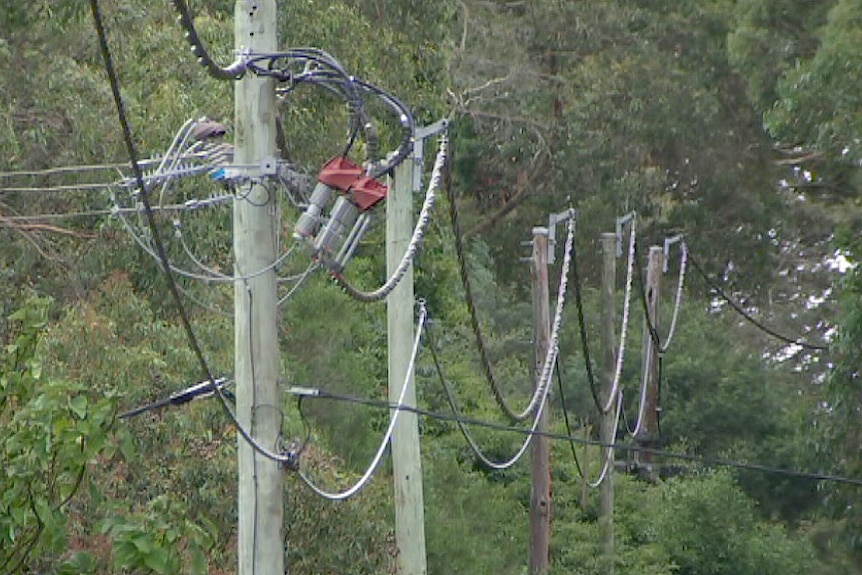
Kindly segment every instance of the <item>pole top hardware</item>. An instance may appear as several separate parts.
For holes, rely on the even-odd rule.
[[[620,217],[616,218],[616,237],[617,257],[622,257],[623,254],[622,249],[622,244],[623,240],[622,236],[623,228],[625,224],[632,221],[636,218],[637,214],[634,210]]]
[[[212,174],[213,179],[219,181],[232,181],[256,179],[267,177],[273,177],[278,175],[279,160],[273,156],[267,156],[256,164],[234,164],[221,168]]]
[[[550,214],[548,220],[549,244],[548,263],[549,265],[554,264],[555,260],[556,232],[557,225],[567,222],[576,218],[577,216],[577,210],[570,208],[555,214]]]
[[[673,244],[678,243],[683,243],[683,249],[685,249],[684,244],[684,238],[683,234],[678,234],[664,239],[663,250],[663,273],[668,273],[668,264],[670,248]]]
[[[413,154],[414,171],[413,172],[413,193],[419,193],[422,188],[422,182],[424,159],[424,144],[425,140],[440,133],[448,130],[449,120],[444,118],[424,127],[416,127],[414,131]]]

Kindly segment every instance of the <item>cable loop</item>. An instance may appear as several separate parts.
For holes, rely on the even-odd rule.
[[[398,403],[392,407],[389,424],[377,451],[368,467],[359,480],[350,487],[340,492],[329,492],[315,484],[302,470],[298,470],[298,475],[303,482],[308,487],[316,494],[329,500],[336,501],[344,500],[352,496],[362,489],[369,481],[376,470],[389,443],[399,415],[404,405],[404,401],[411,379],[419,349],[422,336],[427,320],[427,312],[424,306],[420,306],[419,316],[417,324],[412,353],[407,368],[398,398]]]
[[[424,201],[413,235],[397,268],[382,286],[370,292],[363,291],[353,286],[340,272],[333,275],[335,281],[346,293],[355,299],[364,303],[371,303],[381,301],[387,297],[401,281],[412,264],[429,222],[431,213],[435,203],[436,192],[439,187],[443,168],[447,160],[448,152],[448,139],[444,134],[440,139],[439,147]]]

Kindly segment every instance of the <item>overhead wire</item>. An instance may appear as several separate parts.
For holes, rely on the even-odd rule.
[[[435,420],[462,424],[515,434],[541,436],[557,441],[571,441],[577,444],[598,447],[607,447],[609,452],[616,451],[635,453],[646,453],[669,459],[674,459],[707,466],[723,467],[816,481],[825,481],[862,487],[862,478],[847,477],[827,473],[802,471],[722,458],[689,454],[650,447],[637,443],[605,442],[557,433],[535,431],[510,425],[434,411],[422,408],[404,405],[386,401],[334,393],[320,388],[306,388],[296,387],[288,389],[288,393],[317,399],[337,401],[380,409],[397,409]]]
[[[444,188],[445,187],[450,218],[454,239],[454,245],[459,267],[459,273],[464,293],[464,297],[470,318],[470,322],[483,373],[498,407],[511,421],[516,422],[524,421],[526,417],[522,417],[511,408],[505,398],[500,385],[495,376],[479,319],[468,268],[463,236],[460,225],[460,216],[458,210],[452,182],[452,170],[451,165],[446,173]]]
[[[573,435],[564,388],[559,359],[557,357],[555,370],[557,375],[558,391],[560,395],[560,402],[563,414],[566,431],[566,435],[570,437]],[[579,475],[582,479],[586,478],[585,472],[578,457],[574,442],[568,441],[570,448],[574,464]]]
[[[599,392],[598,387],[593,369],[583,308],[582,291],[582,283],[577,264],[577,250],[576,245],[573,245],[572,267],[572,277],[574,284],[574,291],[579,327],[582,352],[586,373],[591,394],[596,409],[600,412],[602,411],[602,403],[599,397]]]
[[[572,249],[574,242],[574,219],[569,219],[567,223],[567,236],[556,308],[549,340],[548,350],[543,361],[542,368],[534,384],[535,388],[530,402],[523,414],[534,416],[530,428],[536,431],[543,412],[547,405],[547,398],[551,387],[550,382],[557,361],[559,345],[559,333],[562,321]],[[479,459],[490,468],[501,470],[511,467],[522,457],[529,445],[532,436],[528,436],[513,456],[509,459],[501,462],[491,460],[482,450],[466,426],[458,424],[465,439]],[[432,342],[430,346],[437,374],[453,412],[460,413],[453,395],[449,387],[436,353],[436,347]]]
[[[198,61],[207,71],[214,78],[222,80],[235,80],[241,78],[245,71],[244,59],[240,58],[225,67],[219,66],[209,54],[197,32],[192,14],[185,0],[173,0],[174,5],[179,14],[179,22],[184,30],[186,39],[190,45],[193,53],[198,59]]]
[[[830,349],[830,346],[809,343],[799,338],[794,338],[783,334],[767,326],[755,318],[748,312],[733,298],[714,280],[706,273],[694,257],[689,253],[688,259],[692,266],[698,273],[709,287],[725,301],[730,305],[730,307],[747,321],[765,333],[787,344],[796,345],[804,349],[815,351],[826,351]]]
[[[536,389],[541,392],[540,400],[533,419],[525,438],[513,456],[503,461],[495,461],[486,455],[473,436],[461,415],[453,394],[442,370],[442,366],[437,355],[436,345],[429,334],[429,344],[436,372],[450,407],[455,417],[454,419],[462,435],[478,459],[489,468],[497,470],[504,470],[509,468],[519,461],[526,451],[536,433],[543,412],[547,405],[547,398],[549,386],[542,390]]]
[[[316,494],[329,500],[338,501],[349,498],[361,490],[369,481],[376,470],[389,443],[400,413],[408,407],[404,403],[408,387],[409,388],[423,333],[427,324],[427,312],[424,305],[420,305],[419,315],[411,355],[396,403],[392,405],[389,423],[378,448],[370,464],[360,478],[351,486],[341,491],[333,492],[328,491],[314,483],[304,471],[298,469],[298,475],[304,484]]]

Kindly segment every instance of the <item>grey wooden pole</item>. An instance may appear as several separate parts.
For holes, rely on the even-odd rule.
[[[544,575],[548,573],[550,557],[551,488],[548,438],[542,434],[548,431],[548,410],[546,404],[535,430],[540,434],[533,437],[531,444],[532,474],[532,482],[530,504],[530,528],[529,571],[530,575]],[[550,343],[550,312],[548,278],[548,229],[543,227],[533,228],[532,253],[530,264],[532,289],[533,333],[535,356],[533,377],[536,387],[539,382]]]
[[[396,563],[398,575],[426,575],[426,560],[422,469],[417,414],[402,410],[393,432],[391,446],[394,479],[396,542],[397,554]],[[387,298],[387,318],[389,359],[388,374],[390,402],[397,402],[406,375],[409,381],[404,400],[406,406],[416,406],[416,396],[413,372],[407,374],[414,336],[414,300],[413,271],[412,266]],[[396,167],[393,186],[386,201],[387,227],[387,274],[393,274],[410,243],[413,227],[412,200],[413,163],[408,159]]]
[[[253,178],[237,192],[233,215],[235,274],[255,276],[235,283],[235,376],[237,388],[237,414],[239,421],[255,439],[270,450],[276,450],[282,423],[282,396],[278,380],[279,350],[276,320],[277,292],[275,272],[256,273],[275,262],[278,239],[276,196],[270,193]],[[259,455],[240,437],[238,443],[239,492],[238,497],[238,575],[284,575],[283,508],[283,473],[278,464]],[[235,83],[235,162],[241,166],[256,165],[276,155],[276,102],[274,80],[247,74]],[[248,50],[254,53],[273,53],[278,49],[275,0],[237,1],[235,7],[235,46],[237,51]]]
[[[659,351],[649,331],[650,323],[655,329],[659,328],[660,292],[664,255],[662,246],[651,246],[648,253],[648,261],[645,285],[648,325],[645,321],[643,333],[643,363],[645,367],[642,377],[646,380],[642,382],[646,387],[644,411],[644,422],[637,440],[639,444],[649,447],[653,447],[658,437],[658,376]],[[636,452],[636,458],[639,468],[651,479],[655,479],[655,473],[652,452]]]
[[[610,400],[611,387],[613,383],[616,362],[615,335],[615,294],[616,272],[616,248],[617,236],[613,233],[604,233],[600,236],[603,264],[601,300],[602,388],[601,399],[603,404],[607,404]],[[602,444],[601,455],[602,465],[610,461],[606,476],[600,487],[600,510],[599,523],[601,535],[601,547],[605,573],[613,575],[615,569],[614,532],[613,512],[614,508],[614,455],[612,445],[615,439],[616,407],[617,403],[614,401],[609,411],[601,416],[600,440]]]

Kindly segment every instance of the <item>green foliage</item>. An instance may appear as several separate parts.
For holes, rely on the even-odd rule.
[[[812,556],[811,549],[804,543],[793,540],[779,527],[760,522],[756,518],[753,502],[742,493],[727,474],[713,473],[688,480],[675,480],[663,486],[660,494],[657,521],[657,535],[666,547],[677,572],[683,575],[703,574],[708,575],[780,574],[790,572],[809,572]]]
[[[39,348],[47,322],[50,301],[34,297],[10,317],[11,327],[10,341],[0,353],[0,423],[5,432],[0,446],[0,494],[0,572],[13,574],[62,553],[66,544],[67,506],[76,494],[88,469],[95,457],[107,448],[113,416],[114,401],[111,396],[99,396],[90,391],[86,381],[69,382],[43,375],[44,354]]]
[[[160,575],[173,575],[179,573],[198,575],[207,573],[207,555],[213,545],[213,533],[187,519],[187,509],[165,494],[150,501],[145,509],[133,515],[108,517],[103,523],[101,531],[110,535],[113,541],[113,563],[117,568],[129,570],[141,569]],[[187,562],[182,561],[184,556],[188,557]]]

